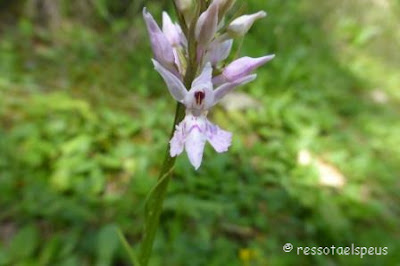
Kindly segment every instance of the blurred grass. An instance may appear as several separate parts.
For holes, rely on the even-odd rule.
[[[259,106],[228,112],[221,106],[212,111],[209,118],[235,134],[230,153],[217,154],[208,147],[201,170],[194,172],[185,156],[178,157],[175,178],[171,182],[151,265],[287,265],[291,264],[346,265],[395,265],[399,260],[399,176],[400,172],[399,71],[399,4],[395,1],[291,1],[268,0],[266,4],[253,0],[246,5],[248,12],[265,9],[269,16],[256,24],[242,46],[241,55],[258,56],[274,52],[278,57],[258,71],[258,80],[240,90],[256,100]],[[128,256],[120,245],[113,229],[117,224],[137,249],[143,218],[143,204],[146,194],[155,183],[173,118],[174,103],[150,63],[151,52],[140,14],[140,7],[122,15],[104,1],[98,1],[94,18],[87,20],[61,12],[58,27],[42,26],[32,16],[21,15],[11,24],[7,19],[1,27],[0,62],[0,265],[128,265]],[[388,246],[389,254],[385,256],[309,256],[284,253],[281,248],[287,241],[295,246]],[[163,8],[172,9],[164,2],[149,1],[145,4],[158,19]]]

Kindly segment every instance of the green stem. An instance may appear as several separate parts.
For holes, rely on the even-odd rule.
[[[139,262],[141,266],[147,266],[149,260],[151,255],[153,244],[159,223],[160,216],[162,211],[162,205],[165,197],[169,182],[172,176],[174,166],[176,157],[171,157],[169,153],[170,146],[168,143],[164,162],[157,183],[148,195],[145,205],[145,219],[144,232],[139,255]],[[185,33],[188,40],[188,52],[189,56],[188,61],[187,68],[184,79],[184,85],[189,88],[196,75],[197,69],[196,53],[197,45],[194,36],[194,31],[198,15],[196,15],[186,33]],[[170,140],[173,135],[177,124],[184,118],[185,112],[185,108],[181,103],[177,103],[174,122],[170,136]],[[181,25],[184,25],[183,17],[179,16]],[[200,13],[198,9],[196,13]]]
[[[153,244],[159,223],[159,219],[162,211],[162,206],[170,179],[171,179],[176,157],[171,157],[169,154],[169,144],[168,147],[162,168],[159,176],[158,181],[154,188],[149,192],[145,205],[145,215],[144,232],[139,255],[139,261],[141,266],[146,266],[150,258]],[[172,135],[175,129],[175,125],[176,125],[181,121],[184,116],[184,109],[182,104],[178,103],[176,109],[175,119],[173,128],[171,134]]]

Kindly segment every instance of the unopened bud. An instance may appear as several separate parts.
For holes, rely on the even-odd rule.
[[[213,3],[214,3],[218,6],[219,14],[219,20],[222,20],[222,18],[230,9],[234,4],[237,1],[235,0],[214,0]]]
[[[207,53],[205,55],[205,60],[206,62],[210,61],[213,66],[217,65],[220,61],[224,60],[228,57],[232,47],[233,41],[232,39],[221,41],[218,39],[212,42],[209,46]]]
[[[187,25],[189,25],[194,15],[195,9],[195,4],[193,0],[175,0],[176,7],[183,16]]]
[[[261,57],[257,58],[245,57],[240,58],[232,62],[224,69],[222,74],[218,76],[213,79],[213,85],[217,86],[226,82],[234,82],[250,74],[254,70],[274,58],[275,55],[268,55]]]
[[[206,46],[213,38],[217,30],[218,18],[218,7],[216,4],[212,3],[200,16],[197,22],[195,30],[195,35],[196,39],[200,46]]]
[[[170,43],[173,47],[177,46],[181,44],[181,36],[179,26],[173,23],[171,19],[168,14],[164,11],[162,14],[162,30],[164,34]]]
[[[241,37],[245,35],[249,30],[255,21],[256,20],[264,17],[267,15],[265,11],[260,11],[258,12],[253,14],[241,16],[232,21],[228,27],[227,31],[230,36],[234,37]]]
[[[161,30],[152,16],[144,7],[143,11],[143,15],[147,28],[150,39],[150,41],[154,55],[154,58],[164,65],[170,65],[174,63],[174,58],[172,46],[169,42],[167,38]]]

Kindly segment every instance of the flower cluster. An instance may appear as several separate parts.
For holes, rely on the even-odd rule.
[[[186,116],[177,126],[170,143],[170,154],[173,158],[186,150],[190,162],[197,170],[201,164],[205,144],[207,140],[217,152],[226,152],[231,144],[232,134],[222,129],[207,120],[208,110],[235,87],[248,83],[256,78],[256,74],[251,74],[254,70],[272,59],[275,55],[269,55],[257,58],[243,57],[230,62],[226,62],[231,50],[234,39],[244,36],[256,20],[265,17],[266,13],[262,11],[253,14],[241,16],[235,19],[228,25],[224,25],[224,16],[232,6],[233,0],[213,0],[196,19],[194,1],[188,0],[176,0],[176,5],[182,16],[185,24],[194,27],[194,33],[192,37],[189,33],[184,34],[180,25],[173,22],[165,11],[162,15],[162,30],[157,24],[151,14],[144,7],[143,14],[149,35],[154,57],[152,61],[156,70],[164,80],[173,98],[184,105],[186,109]],[[190,88],[184,87],[183,80],[190,63],[189,46],[189,41],[194,41],[195,47],[195,59],[199,73],[193,81]]]

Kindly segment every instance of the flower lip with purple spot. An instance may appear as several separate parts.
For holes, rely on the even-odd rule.
[[[196,102],[197,105],[201,105],[205,97],[205,93],[202,91],[196,91],[194,94],[194,95]]]

